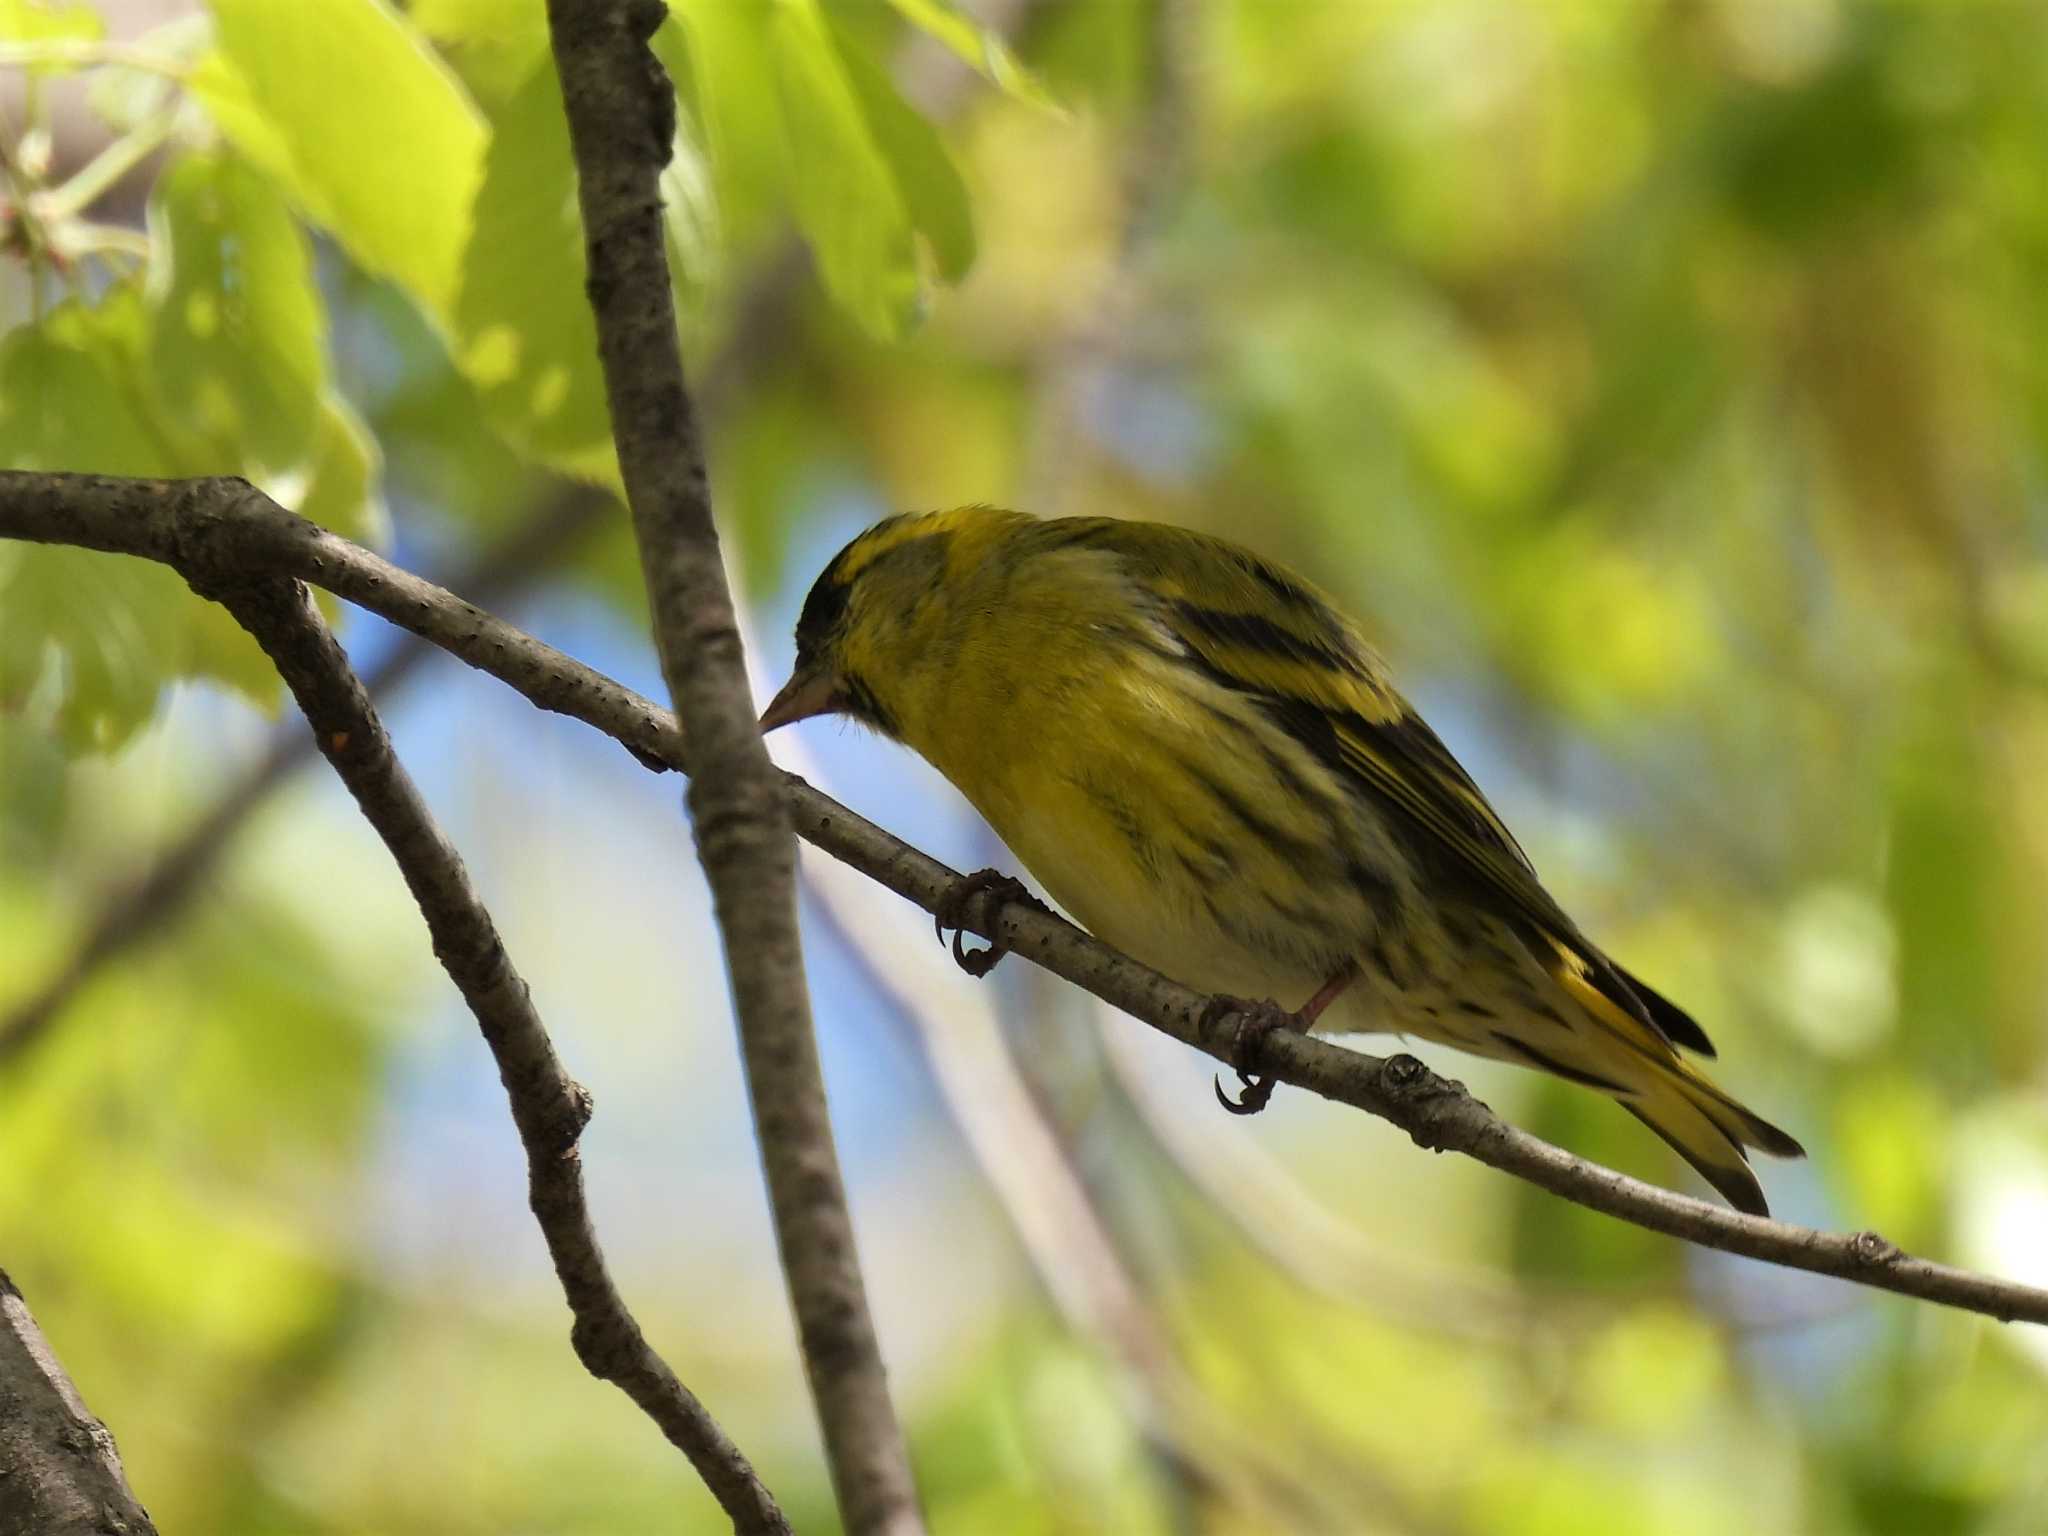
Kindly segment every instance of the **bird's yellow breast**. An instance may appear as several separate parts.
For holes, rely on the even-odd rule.
[[[1191,672],[1149,621],[1147,594],[1133,588],[1115,558],[1097,549],[1049,553],[960,593],[974,607],[952,616],[952,643],[900,720],[904,739],[962,791],[1052,897],[1093,933],[1147,963],[1198,987],[1258,993],[1311,990],[1372,934],[1379,917],[1355,870],[1385,864],[1386,852],[1358,846],[1374,832],[1320,764],[1244,698]]]

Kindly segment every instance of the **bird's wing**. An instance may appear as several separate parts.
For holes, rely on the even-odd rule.
[[[1434,873],[1464,887],[1478,904],[1507,918],[1530,942],[1532,954],[1569,989],[1595,991],[1613,1005],[1602,1022],[1655,1054],[1675,1044],[1712,1056],[1709,1038],[1686,1013],[1629,979],[1584,936],[1543,887],[1529,859],[1463,767],[1388,681],[1383,665],[1360,634],[1319,592],[1248,552],[1224,543],[1198,558],[1160,559],[1158,551],[1144,551],[1163,621],[1187,659],[1210,678],[1255,698],[1274,721],[1375,804],[1389,808],[1410,831],[1416,851]]]

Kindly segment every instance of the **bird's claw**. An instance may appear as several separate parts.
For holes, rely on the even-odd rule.
[[[1212,1084],[1217,1101],[1229,1113],[1240,1116],[1249,1116],[1261,1112],[1269,1102],[1275,1087],[1275,1079],[1254,1077],[1239,1070],[1241,1089],[1240,1096],[1234,1100],[1222,1086],[1220,1075],[1213,1077]]]
[[[1275,1030],[1303,1028],[1301,1020],[1271,1000],[1253,1001],[1226,996],[1214,997],[1202,1014],[1201,1029],[1205,1037],[1231,1019],[1235,1019],[1231,1034],[1231,1054],[1242,1059],[1255,1050],[1258,1042]],[[1255,1115],[1266,1108],[1276,1088],[1277,1079],[1252,1075],[1241,1067],[1236,1069],[1241,1085],[1239,1096],[1234,1099],[1222,1088],[1220,1074],[1211,1083],[1218,1101],[1227,1112],[1241,1116]]]
[[[991,938],[984,949],[968,950],[965,944],[968,933],[965,922],[970,904],[978,898],[991,897],[1001,901],[1025,903],[1043,910],[1043,906],[1016,878],[993,869],[985,869],[959,879],[934,913],[935,932],[942,943],[947,943],[947,930],[951,929],[950,950],[960,968],[978,980],[986,976],[1010,949],[1001,939]]]

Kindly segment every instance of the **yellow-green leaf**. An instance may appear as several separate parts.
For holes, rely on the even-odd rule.
[[[895,10],[913,25],[933,37],[1006,94],[1019,101],[1053,111],[1061,110],[1039,80],[1019,61],[1003,39],[948,0],[888,0]]]
[[[299,464],[311,448],[326,373],[324,316],[313,281],[309,243],[273,185],[236,156],[195,154],[174,164],[159,181],[150,218],[156,249],[149,294],[148,378],[159,412],[218,454],[218,468],[243,463],[279,472]]]
[[[843,28],[832,28],[847,78],[859,101],[868,129],[886,162],[916,230],[929,242],[939,274],[949,283],[961,280],[975,257],[975,238],[969,192],[934,126],[904,101],[885,72]]]
[[[112,750],[150,717],[165,682],[194,672],[217,676],[267,700],[276,695],[276,680],[254,645],[167,569],[143,560],[54,547],[29,547],[0,569],[0,704],[30,705],[72,750]],[[57,308],[38,327],[18,329],[0,348],[0,460],[11,467],[150,476],[184,472],[140,395],[138,381],[144,376],[145,320],[139,295],[124,286],[92,308],[74,302]]]
[[[454,314],[463,370],[477,387],[501,432],[523,450],[572,468],[603,475],[612,463],[608,416],[591,312],[583,296],[586,266],[574,171],[553,61],[544,58],[495,121]]]
[[[321,400],[307,474],[299,493],[272,491],[304,516],[357,542],[381,544],[389,538],[387,514],[377,489],[381,462],[376,440],[344,398],[330,392]]]
[[[682,104],[694,119],[709,164],[720,226],[728,243],[743,247],[781,218],[791,193],[790,145],[779,102],[768,28],[773,0],[689,0],[674,7],[670,20],[655,34],[654,47],[670,72]]]
[[[100,17],[92,7],[84,4],[47,3],[43,0],[0,0],[0,40],[27,43],[76,43],[97,41],[103,34],[104,28]]]
[[[866,329],[885,337],[900,337],[920,314],[922,298],[909,213],[888,162],[873,136],[860,98],[820,9],[808,0],[778,0],[770,26],[775,77],[792,144],[793,197],[798,220],[815,253],[823,281],[835,299]]]
[[[430,312],[444,319],[456,292],[469,212],[485,152],[485,128],[463,89],[412,28],[381,0],[213,0],[220,50],[194,75],[194,90],[226,134],[255,162],[276,175],[310,217],[327,227],[366,270],[393,278]]]

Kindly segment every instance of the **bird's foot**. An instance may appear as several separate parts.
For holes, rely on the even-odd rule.
[[[1200,1029],[1205,1038],[1229,1025],[1230,1055],[1241,1061],[1255,1055],[1263,1038],[1278,1030],[1304,1030],[1305,1020],[1271,1000],[1255,1001],[1220,995],[1212,999],[1202,1015]],[[1235,1100],[1221,1087],[1220,1075],[1213,1084],[1218,1102],[1230,1113],[1242,1116],[1257,1114],[1267,1106],[1278,1083],[1271,1077],[1257,1077],[1238,1067],[1241,1092]]]
[[[1007,943],[992,937],[985,948],[971,951],[964,946],[968,931],[964,924],[971,904],[979,898],[1024,903],[1043,911],[1044,907],[1018,879],[991,868],[961,877],[940,904],[934,915],[935,932],[942,943],[947,942],[947,929],[953,930],[950,946],[955,962],[970,976],[983,979],[1009,951]]]

